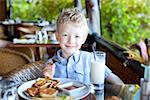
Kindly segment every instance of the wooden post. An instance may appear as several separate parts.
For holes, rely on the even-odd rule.
[[[5,20],[7,17],[7,13],[6,0],[0,0],[0,20]]]
[[[86,5],[87,15],[89,19],[89,26],[92,33],[98,33],[99,35],[100,36],[101,36],[100,23],[100,18],[99,5],[97,0],[86,0]]]

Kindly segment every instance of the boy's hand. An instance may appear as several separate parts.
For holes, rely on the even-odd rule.
[[[43,71],[44,76],[47,77],[53,78],[55,71],[55,64],[53,63],[48,63],[45,67]]]

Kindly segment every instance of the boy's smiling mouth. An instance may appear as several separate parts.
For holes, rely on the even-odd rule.
[[[75,48],[77,46],[71,45],[64,45],[68,48]]]

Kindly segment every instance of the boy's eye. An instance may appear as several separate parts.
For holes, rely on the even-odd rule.
[[[67,34],[62,34],[62,36],[67,36]]]
[[[75,37],[77,38],[81,37],[77,35]]]

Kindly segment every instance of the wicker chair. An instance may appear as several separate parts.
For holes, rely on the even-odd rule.
[[[23,66],[21,66],[11,71],[3,76],[3,78],[9,80],[13,81],[19,85],[23,82],[24,82],[35,79],[41,77],[43,77],[42,71],[44,67],[44,62],[42,61],[38,61],[34,62],[27,64]]]
[[[5,48],[13,50],[26,54],[32,61],[33,63],[35,61],[35,57],[33,49],[32,49],[28,47],[7,47]]]
[[[13,50],[12,50],[5,48],[0,48],[0,76],[2,76],[6,74],[12,70],[17,68],[18,67],[19,67],[32,62],[32,58],[31,60],[30,57],[29,58],[26,54]]]

